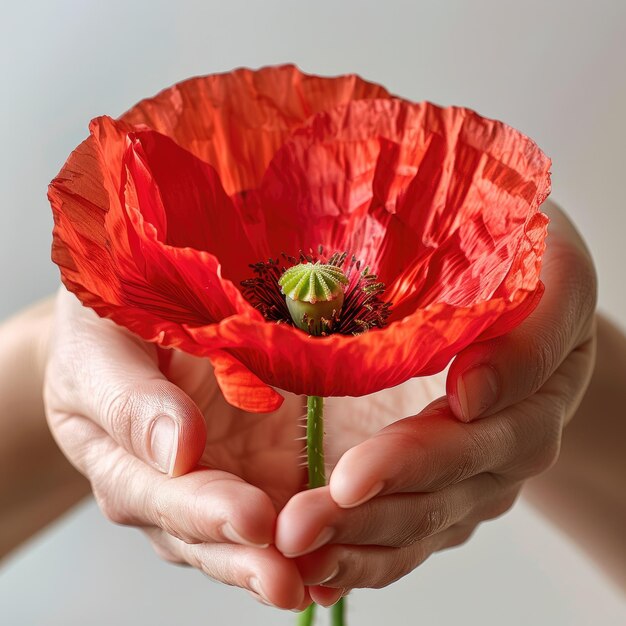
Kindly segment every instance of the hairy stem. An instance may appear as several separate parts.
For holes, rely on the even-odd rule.
[[[324,420],[323,416],[324,402],[324,398],[317,396],[307,396],[307,425],[306,429],[307,437],[308,486],[311,489],[326,485],[324,459]]]
[[[324,422],[323,418],[324,398],[317,396],[307,396],[307,449],[308,483],[309,489],[320,487],[326,485],[324,458]],[[344,626],[344,602],[343,598],[331,608],[332,626]],[[297,626],[312,626],[315,614],[315,604],[311,604],[299,617]]]

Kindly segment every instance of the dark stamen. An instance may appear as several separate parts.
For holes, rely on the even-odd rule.
[[[348,279],[343,306],[339,314],[334,310],[330,320],[323,318],[321,336],[336,333],[357,335],[374,328],[380,328],[384,326],[391,312],[391,303],[381,300],[385,287],[370,270],[367,266],[361,271],[361,262],[353,254],[349,259],[346,252],[336,252],[326,259],[323,247],[319,246],[315,255],[312,249],[307,253],[301,251],[298,258],[282,253],[279,258],[249,265],[256,276],[241,282],[243,295],[268,321],[293,324],[284,296],[278,283],[279,279],[288,268],[301,263],[313,263],[317,261],[340,268]],[[315,320],[305,319],[305,323],[312,329]]]

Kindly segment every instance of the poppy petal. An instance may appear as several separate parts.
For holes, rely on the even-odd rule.
[[[421,310],[380,330],[373,330],[358,336],[334,335],[322,338],[310,336],[287,324],[260,324],[239,316],[226,319],[218,326],[214,340],[224,346],[232,356],[267,384],[298,394],[334,396],[358,396],[394,386],[417,375],[430,375],[442,370],[456,354],[492,326],[508,308],[517,308],[517,302],[510,303],[502,299],[493,299],[467,308],[454,308],[442,303]],[[188,329],[197,346],[207,345],[206,329]]]
[[[108,118],[97,118],[90,126],[91,136],[74,151],[57,178],[51,182],[49,193],[55,219],[53,259],[61,268],[62,280],[82,301],[102,315],[111,317],[147,339],[159,334],[157,328],[166,322],[181,324],[205,324],[239,312],[259,316],[243,298],[238,288],[221,276],[221,267],[215,256],[205,251],[168,246],[159,241],[156,227],[144,220],[138,205],[141,194],[127,168],[128,136],[138,130]],[[154,205],[152,214],[153,220],[158,208]],[[127,315],[129,310],[134,311],[135,317]]]
[[[284,400],[282,396],[264,383],[237,360],[225,352],[221,351],[211,354],[210,358],[219,387],[228,403],[242,410],[253,413],[259,413],[270,412],[278,409]]]
[[[529,138],[499,122],[487,120],[466,109],[413,103],[391,98],[384,89],[351,75],[330,79],[304,75],[291,65],[191,79],[138,104],[118,122],[105,117],[92,122],[90,137],[76,149],[49,189],[55,220],[53,259],[60,265],[63,281],[84,303],[151,341],[212,359],[220,385],[229,401],[249,410],[272,410],[282,401],[272,387],[307,395],[365,395],[441,369],[470,342],[508,332],[532,310],[544,290],[539,278],[547,221],[538,208],[549,191],[549,160]],[[386,298],[394,303],[389,325],[357,336],[312,337],[288,324],[268,322],[243,296],[238,286],[248,264],[319,245],[354,253],[387,283]]]
[[[355,75],[347,75],[330,78],[323,78],[302,73],[293,64],[253,70],[242,68],[232,72],[190,79],[165,90],[153,98],[143,100],[122,116],[122,120],[131,124],[144,124],[167,136],[199,158],[215,167],[228,195],[257,187],[270,161],[289,133],[314,114],[354,100],[390,97],[384,87],[366,81]]]
[[[395,303],[396,314],[438,301],[464,306],[494,294],[513,262],[529,213],[536,212],[549,187],[549,159],[540,155],[535,143],[509,127],[457,107],[442,109],[429,103],[414,104],[394,99],[355,102],[315,116],[285,142],[268,167],[257,199],[267,214],[267,237],[274,252],[316,249],[320,244],[331,251],[346,250],[372,267],[388,285],[387,298]]]
[[[154,225],[157,239],[162,243],[175,248],[190,248],[208,252],[220,261],[223,276],[238,284],[249,275],[249,264],[258,260],[258,253],[254,248],[245,230],[245,218],[224,191],[218,176],[213,168],[179,146],[170,139],[154,131],[145,130],[129,134],[124,163],[134,186],[139,210],[145,219]]]

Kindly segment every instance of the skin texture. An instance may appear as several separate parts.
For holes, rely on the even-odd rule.
[[[54,301],[49,299],[26,310],[0,324],[0,559],[40,528],[53,520],[89,492],[89,484],[69,463],[55,444],[45,423],[42,395],[43,373]]]
[[[567,219],[551,205],[551,239],[542,274],[547,294],[529,320],[505,337],[471,346],[454,361],[447,376],[448,397],[436,399],[436,385],[420,379],[363,399],[330,399],[327,415],[327,462],[332,473],[329,487],[300,494],[306,480],[302,460],[302,399],[290,395],[279,411],[262,416],[246,414],[225,404],[206,362],[177,352],[169,361],[154,348],[79,305],[66,291],[59,292],[52,343],[47,353],[45,401],[51,431],[64,453],[89,480],[103,513],[114,522],[142,527],[163,559],[195,566],[215,579],[247,589],[260,600],[280,607],[302,609],[312,599],[328,605],[352,587],[382,587],[411,571],[435,551],[463,543],[481,521],[500,515],[512,505],[523,481],[550,468],[557,459],[563,428],[577,409],[593,368],[595,288],[594,268],[584,244]],[[605,489],[607,504],[616,496]]]

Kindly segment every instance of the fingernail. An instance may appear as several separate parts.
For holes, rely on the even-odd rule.
[[[254,576],[247,579],[249,580],[247,581],[249,589],[259,596],[263,602],[271,606],[272,605],[267,598],[262,588],[258,579]]]
[[[337,565],[330,575],[327,576],[317,584],[322,585],[330,581],[334,578],[336,577],[339,572],[339,565]]]
[[[318,598],[318,603],[326,608],[329,608],[334,605],[342,598],[344,590],[343,588],[332,588],[328,587],[327,590],[334,592],[332,596],[324,600]]]
[[[372,498],[382,491],[384,486],[384,482],[382,481],[377,483],[364,495],[360,498],[354,501],[342,502],[336,503],[342,508],[351,508],[356,507],[364,503]]]
[[[499,391],[499,383],[496,371],[490,365],[478,365],[467,370],[459,377],[457,385],[457,393],[463,419],[469,421],[478,417],[497,402]]]
[[[261,548],[267,548],[269,545],[269,543],[262,543],[264,544],[257,543],[245,538],[237,532],[234,528],[229,522],[225,522],[221,527],[221,532],[226,539],[231,542],[252,547]]]
[[[263,597],[256,593],[250,590],[247,590],[250,596],[258,602],[263,604],[267,606],[273,606],[263,598]]]
[[[329,608],[335,605],[341,598],[341,596],[339,596],[336,600],[332,600],[329,602],[324,601],[320,601],[320,605],[324,607],[325,608]]]
[[[174,420],[168,416],[164,415],[155,419],[151,426],[150,433],[150,451],[153,463],[161,472],[169,474],[172,472],[176,457],[176,453],[178,442],[178,426]]]
[[[289,558],[295,558],[312,552],[321,547],[329,542],[335,533],[334,529],[330,527],[325,527],[307,548],[293,553],[284,553],[285,556]]]

